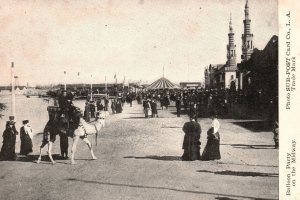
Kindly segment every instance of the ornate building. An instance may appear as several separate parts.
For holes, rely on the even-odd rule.
[[[237,70],[236,55],[236,46],[234,42],[234,33],[232,25],[232,19],[230,14],[229,31],[228,36],[228,40],[229,40],[227,47],[227,61],[225,67],[224,65],[224,69],[222,68],[224,75],[224,85],[220,87],[222,88],[230,88],[233,84],[235,87],[236,74]]]
[[[244,26],[244,34],[242,34],[242,56],[241,54],[242,63],[250,59],[253,52],[254,47],[253,44],[253,34],[251,33],[251,29],[250,25],[251,21],[249,13],[249,9],[248,0],[246,0],[245,10],[244,11],[245,15],[245,19],[243,20]],[[243,70],[239,70],[238,76],[239,78],[239,89],[243,89],[245,84],[247,84],[252,80],[247,80],[249,79],[243,76],[248,73],[247,71]]]
[[[232,18],[230,14],[229,30],[228,37],[229,42],[227,46],[227,62],[220,67],[220,65],[211,65],[205,69],[205,86],[210,89],[215,88],[226,89],[230,88],[235,89],[242,89],[244,83],[248,81],[246,76],[248,73],[246,70],[238,69],[236,59],[236,47],[234,39],[234,32],[232,24]],[[242,35],[242,53],[241,57],[243,63],[244,62],[250,59],[253,52],[253,36],[250,26],[251,22],[249,12],[249,7],[248,0],[246,0],[245,9],[244,11],[245,15],[245,19],[243,20],[244,26],[244,32]]]
[[[250,24],[251,22],[249,14],[249,9],[248,0],[246,2],[244,13],[245,13],[245,19],[243,20],[244,26],[244,34],[242,34],[242,54],[241,56],[242,62],[245,61],[249,60],[253,52],[254,47],[253,44],[253,35],[251,32]]]
[[[205,69],[205,84],[206,88],[216,88],[227,89],[232,87],[236,85],[237,64],[236,61],[236,46],[234,42],[234,33],[232,23],[232,18],[230,14],[229,31],[228,35],[227,56],[227,60],[226,64],[208,65],[210,66]]]

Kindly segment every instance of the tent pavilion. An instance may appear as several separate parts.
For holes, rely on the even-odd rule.
[[[151,90],[168,89],[177,89],[181,88],[177,85],[173,83],[167,79],[163,77],[155,81],[146,88],[147,90]]]

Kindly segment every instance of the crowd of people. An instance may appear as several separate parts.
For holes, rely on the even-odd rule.
[[[210,113],[215,112],[220,118],[225,117],[229,114],[236,114],[232,112],[234,105],[237,109],[245,108],[249,114],[251,112],[258,115],[254,117],[261,117],[263,116],[268,119],[274,121],[278,121],[278,96],[275,95],[271,96],[261,91],[250,91],[222,89],[218,90],[214,89],[210,90],[199,89],[199,90],[182,90],[156,90],[136,93],[136,98],[139,103],[144,99],[154,99],[160,103],[162,109],[167,109],[171,101],[175,102],[178,118],[182,112],[182,108],[185,113],[193,112],[197,111],[197,116],[205,117],[209,117]]]
[[[226,115],[232,106],[243,104],[250,109],[259,110],[268,109],[269,114],[268,119],[273,121],[273,128],[275,148],[279,147],[278,134],[278,97],[268,98],[261,92],[251,93],[242,91],[220,90],[150,90],[152,91],[130,92],[124,92],[117,96],[110,98],[107,96],[100,99],[90,100],[86,100],[83,118],[89,123],[93,117],[95,119],[97,111],[108,111],[110,103],[111,114],[122,113],[125,101],[132,106],[132,101],[135,100],[143,106],[143,110],[146,118],[158,118],[158,102],[162,111],[168,109],[172,101],[176,108],[177,117],[181,117],[182,111],[190,116],[190,121],[184,124],[183,129],[185,135],[182,148],[184,152],[181,160],[212,160],[221,158],[219,149],[220,141],[220,133],[219,135],[220,124],[217,117]],[[6,160],[12,160],[16,158],[15,150],[16,138],[19,133],[16,129],[15,125],[14,118],[10,117],[6,124],[5,130],[3,134],[3,144],[1,149],[0,158]],[[74,94],[69,91],[62,91],[54,101],[54,105],[60,109],[60,113],[68,120],[73,120],[68,117],[72,113]],[[20,150],[20,155],[26,155],[32,152],[32,131],[28,120],[24,120],[20,132],[21,145]],[[204,149],[202,156],[200,156],[200,143],[201,127],[198,121],[198,117],[204,114],[212,116],[212,124],[210,128],[207,132],[207,143]],[[60,142],[61,154],[63,158],[68,158],[68,133],[60,132]]]
[[[143,104],[144,112],[146,118],[157,116],[157,102],[160,102],[161,110],[167,109],[172,101],[175,103],[177,117],[180,117],[183,111],[190,116],[190,122],[185,123],[183,129],[185,135],[183,143],[183,147],[184,152],[182,156],[182,160],[216,160],[221,158],[219,146],[220,144],[220,133],[219,135],[220,124],[217,118],[219,116],[225,116],[233,105],[241,106],[242,105],[248,109],[258,112],[267,112],[267,121],[272,122],[273,128],[275,148],[279,148],[278,107],[278,97],[276,96],[271,98],[266,96],[261,91],[249,93],[251,92],[224,90],[167,90],[163,91],[156,90],[152,91],[140,92],[136,94],[136,99],[139,104]],[[201,127],[198,121],[198,116],[210,116],[212,120],[212,124],[207,132],[207,143],[204,149],[202,156],[200,156],[200,141]]]

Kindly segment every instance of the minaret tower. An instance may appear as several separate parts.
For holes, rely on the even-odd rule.
[[[245,15],[245,19],[243,20],[244,26],[244,34],[242,34],[242,54],[241,58],[243,62],[244,61],[248,60],[253,52],[253,34],[251,33],[250,26],[251,21],[249,15],[249,11],[248,0],[246,0],[245,11],[244,9]]]
[[[229,31],[228,35],[229,41],[228,45],[227,46],[227,63],[226,70],[234,70],[234,72],[237,68],[236,67],[236,51],[235,53],[236,45],[234,43],[234,34],[232,24],[232,18],[230,13]]]

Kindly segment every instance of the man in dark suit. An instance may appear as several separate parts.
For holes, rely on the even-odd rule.
[[[180,97],[177,97],[176,102],[177,116],[178,117],[180,117],[181,111],[181,101]]]
[[[59,106],[61,109],[62,110],[64,111],[67,110],[68,105],[69,103],[68,104],[67,92],[64,90],[61,95],[60,95],[58,100]]]

